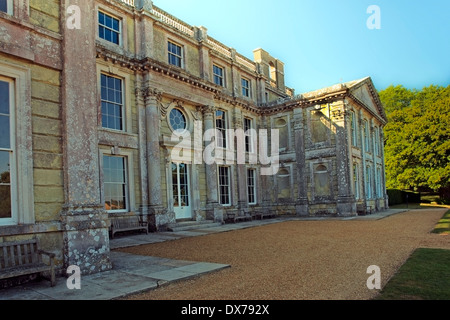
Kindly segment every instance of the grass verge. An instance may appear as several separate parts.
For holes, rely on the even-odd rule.
[[[392,279],[385,286],[375,300],[450,300],[450,250],[440,249],[432,249],[418,248],[411,256]],[[440,234],[450,234],[450,210],[448,210],[432,232]]]
[[[443,217],[438,223],[434,230],[433,229],[433,233],[444,234],[450,234],[450,210],[448,210]]]
[[[450,250],[440,249],[432,249],[418,248],[411,256],[394,277],[392,278],[375,299],[376,300],[450,300],[450,267]]]

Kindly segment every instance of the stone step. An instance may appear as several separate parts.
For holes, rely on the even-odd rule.
[[[202,229],[221,226],[222,224],[218,222],[211,221],[207,220],[209,221],[187,221],[179,222],[171,224],[168,225],[168,231],[175,232],[180,231],[184,231],[198,229]]]

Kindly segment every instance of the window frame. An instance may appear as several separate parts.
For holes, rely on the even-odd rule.
[[[244,117],[243,122],[244,135],[245,151],[247,153],[253,153],[255,149],[253,131],[254,127],[253,123],[253,119],[248,117]],[[249,129],[248,127],[247,129],[247,121],[250,125]]]
[[[103,129],[115,131],[120,132],[126,132],[127,130],[127,125],[126,120],[127,116],[126,109],[126,100],[125,79],[119,76],[104,72],[100,72],[100,100],[101,104],[100,109],[101,107],[100,113],[101,111],[101,126]],[[121,81],[121,95],[122,103],[121,105],[115,102],[107,100],[104,100],[102,94],[102,87],[101,82],[102,76],[106,76],[108,78],[112,78],[117,79]],[[121,123],[122,129],[118,129],[114,128],[106,127],[103,122],[103,115],[102,106],[103,102],[109,103],[113,103],[121,106]],[[108,86],[107,89],[109,89]]]
[[[0,77],[11,81],[10,91],[12,90],[13,103],[10,111],[13,115],[14,119],[22,119],[22,121],[12,121],[15,123],[10,130],[14,133],[13,146],[15,151],[14,162],[15,168],[11,175],[15,175],[15,184],[12,189],[12,201],[16,207],[16,211],[12,212],[12,218],[0,219],[0,227],[6,227],[29,224],[35,224],[34,197],[33,161],[32,142],[32,125],[31,121],[32,117],[31,98],[31,69],[3,61],[0,61]],[[20,194],[20,201],[14,200],[18,198]]]
[[[124,129],[125,130],[121,131],[105,128],[102,125],[102,119],[100,118],[98,123],[99,129],[105,132],[120,133],[125,133],[132,134],[133,123],[132,120],[132,101],[131,99],[133,95],[131,89],[130,84],[132,84],[130,73],[128,73],[122,69],[112,66],[105,62],[98,62],[97,65],[97,72],[98,82],[97,86],[98,90],[98,101],[101,101],[101,74],[109,75],[115,77],[123,79],[122,86],[124,110]],[[98,107],[99,109],[98,111],[101,116],[101,103],[99,103]]]
[[[244,77],[241,78],[241,83],[242,93],[243,97],[250,98],[252,98],[251,85],[251,80],[248,79]],[[247,82],[247,86],[244,86],[244,82]]]
[[[121,156],[109,155],[103,154],[103,175],[104,179],[103,183],[104,193],[104,200],[105,210],[109,213],[117,213],[128,212],[129,204],[129,191],[128,170],[127,161],[126,157]],[[121,159],[123,167],[124,174],[123,181],[107,182],[105,178],[105,158]],[[113,200],[106,197],[106,189],[107,185],[120,186],[120,188],[123,188],[124,208],[118,209],[113,210],[113,209],[108,210],[106,207],[107,200]],[[110,205],[112,206],[112,202]]]
[[[365,176],[366,182],[366,189],[365,191],[366,195],[366,199],[373,199],[373,195],[372,188],[373,188],[372,183],[372,166],[370,165],[366,165],[366,172]]]
[[[374,147],[375,151],[375,154],[376,156],[380,156],[380,130],[378,126],[376,126],[374,127],[375,143]]]
[[[228,131],[229,128],[228,113],[226,110],[222,109],[217,109],[215,112],[215,128],[217,133],[218,131],[221,135],[221,137],[216,137],[216,145],[218,148],[227,149],[229,144]],[[223,112],[223,117],[224,127],[219,127],[218,124],[218,117],[217,113],[219,112]],[[218,142],[221,141],[222,145]]]
[[[359,164],[355,162],[353,164],[353,184],[355,199],[358,200],[361,198],[360,187],[360,183]]]
[[[351,111],[351,132],[352,146],[357,147],[358,147],[357,134],[357,127],[358,129],[357,122],[356,113],[353,111]]]
[[[257,203],[257,193],[256,172],[257,172],[256,168],[247,168],[247,201],[249,205],[256,205]],[[253,179],[253,184],[250,184],[250,177],[249,173],[252,172],[253,174],[252,181]],[[254,201],[251,201],[251,195],[250,190],[253,190],[253,195]]]
[[[15,99],[14,95],[15,91],[14,84],[14,80],[9,78],[3,77],[0,74],[0,81],[8,84],[9,96],[9,114],[0,114],[3,116],[7,115],[9,119],[9,148],[0,148],[0,152],[8,153],[9,159],[9,165],[10,167],[9,172],[10,176],[10,180],[9,184],[0,184],[0,186],[9,185],[11,208],[10,206],[11,213],[11,217],[7,218],[0,218],[0,226],[5,225],[18,224],[18,219],[17,215],[18,211],[18,193],[13,191],[16,190],[17,182],[16,152],[15,125]]]
[[[179,107],[175,107],[168,111],[168,121],[170,128],[173,132],[176,132],[178,130],[182,133],[186,132],[189,128],[189,120],[184,110]],[[175,129],[175,128],[172,123],[172,112],[173,112],[176,111],[180,112],[184,119],[185,123],[185,128],[183,129]]]
[[[219,165],[217,170],[218,174],[218,189],[219,204],[225,207],[228,207],[232,205],[231,183],[231,167],[229,166],[223,166]],[[221,169],[226,169],[227,174],[226,176],[227,184],[222,184],[222,180],[221,177],[224,176],[221,171]],[[228,203],[223,203],[223,196],[228,197]],[[226,190],[227,192],[226,194],[222,194],[222,190]]]
[[[97,11],[98,11],[97,18],[97,23],[98,29],[97,27],[98,38],[109,43],[111,43],[115,45],[122,46],[123,42],[123,22],[122,18],[120,18],[112,14],[107,12],[104,10],[99,8]],[[100,15],[101,13],[109,17],[118,21],[119,26],[119,30],[116,30],[112,29],[104,24],[100,24]],[[109,40],[105,38],[100,36],[100,28],[111,30],[111,32],[117,33],[118,35],[118,43]]]
[[[101,148],[99,151],[100,165],[101,199],[101,203],[105,206],[106,203],[105,192],[104,161],[104,156],[117,157],[124,158],[125,162],[125,170],[127,183],[126,186],[126,197],[127,205],[126,209],[122,210],[107,210],[107,214],[118,214],[131,212],[135,212],[135,192],[133,186],[135,185],[134,180],[134,157],[132,151],[118,149],[120,150],[117,153],[112,151],[116,148],[112,147],[111,149]]]
[[[364,138],[364,150],[366,153],[370,153],[370,133],[369,122],[368,120],[364,120],[363,124]]]
[[[382,171],[381,166],[377,166],[376,169],[376,177],[375,175],[376,182],[375,180],[376,186],[376,196],[378,199],[383,198],[382,185]]]
[[[183,68],[184,68],[184,50],[183,46],[171,40],[168,40],[167,43],[168,60],[168,64],[176,67]],[[180,55],[177,54],[179,53],[175,53],[170,50],[170,45],[180,48]],[[171,56],[173,56],[177,59],[179,59],[179,63],[180,65],[172,63],[171,60]]]
[[[220,66],[217,64],[213,64],[213,80],[214,84],[215,84],[222,87],[226,87],[225,74],[225,68]],[[220,70],[222,74],[218,74],[217,75],[216,70]],[[219,81],[216,81],[217,80]]]
[[[6,0],[6,11],[0,11],[1,12],[2,12],[9,15],[13,16],[14,14],[14,4],[13,0]]]

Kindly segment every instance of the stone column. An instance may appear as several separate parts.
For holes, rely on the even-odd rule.
[[[219,207],[218,194],[218,186],[217,163],[211,164],[205,164],[205,168],[207,191],[206,216],[207,219],[221,222],[223,220],[223,216],[221,216],[221,211]],[[214,119],[215,107],[211,106],[203,106],[203,114],[204,128],[205,132],[215,128]],[[205,148],[210,142],[205,142]]]
[[[170,222],[165,215],[166,211],[163,207],[161,184],[162,180],[161,175],[161,160],[160,137],[160,121],[159,102],[162,93],[156,90],[149,88],[145,89],[145,108],[146,130],[147,162],[149,198],[149,215],[153,215],[155,220],[155,227],[157,228]]]
[[[301,216],[305,216],[309,215],[308,207],[307,182],[306,158],[305,145],[305,136],[304,127],[303,108],[298,108],[294,110],[294,139],[296,155],[297,186],[298,188],[296,208],[296,214]]]
[[[345,105],[338,105],[332,112],[332,119],[336,129],[336,159],[337,181],[338,190],[337,203],[337,211],[338,215],[347,216],[351,216],[356,215],[356,203],[351,191],[351,178],[350,180],[351,163],[349,155],[349,150],[350,144],[347,127],[350,123],[349,114],[345,109]]]
[[[62,1],[62,7],[65,13],[70,5],[77,5],[81,12],[81,29],[68,29],[64,20],[63,23],[62,53],[64,62],[62,78],[62,111],[63,125],[65,202],[61,215],[63,229],[64,251],[64,266],[77,265],[83,274],[90,274],[112,269],[109,253],[108,215],[101,201],[100,171],[98,141],[98,107],[96,60],[95,31],[95,7],[93,1],[83,0]]]
[[[244,163],[240,163],[236,160],[237,166],[237,180],[238,202],[238,207],[247,211],[248,206],[247,195],[247,177],[246,166]],[[243,130],[243,123],[243,119],[242,114],[239,108],[235,108],[234,117],[234,130]],[[238,138],[237,141],[237,147],[235,151],[236,153],[235,160],[239,159],[238,154],[245,154],[245,132],[243,131],[244,135],[242,141]]]
[[[144,77],[141,75],[137,75],[136,87],[136,105],[138,117],[138,133],[139,155],[139,171],[141,191],[141,207],[138,209],[143,216],[145,221],[149,221],[150,229],[155,231],[155,224],[154,217],[149,215],[148,209],[149,201],[148,176],[147,146],[146,110],[145,99],[146,90],[144,88]]]
[[[366,159],[365,142],[364,135],[365,137],[364,122],[364,118],[362,110],[360,110],[358,120],[359,126],[360,146],[362,158],[362,161],[360,171],[360,175],[361,197],[362,197],[364,204],[364,208],[366,208],[367,204],[367,200],[366,179]]]
[[[384,140],[384,132],[383,127],[380,126],[380,154],[382,161],[382,176],[381,178],[383,195],[385,204],[385,209],[389,209],[389,198],[387,193],[386,180],[386,168],[385,161]]]
[[[260,178],[261,202],[262,210],[270,210],[273,204],[274,198],[274,188],[276,180],[277,175],[261,175]],[[262,152],[260,147],[261,141],[269,141],[268,133],[271,129],[270,121],[267,121],[266,117],[267,116],[263,115],[261,121],[261,128],[267,128],[267,131],[262,131],[258,132],[258,139],[259,137],[258,145],[258,152]],[[267,147],[268,150],[271,150],[269,144]],[[261,166],[261,170],[264,166]],[[261,154],[258,155],[261,157]]]

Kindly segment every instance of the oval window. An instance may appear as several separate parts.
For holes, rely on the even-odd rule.
[[[182,112],[178,109],[174,108],[170,113],[170,124],[173,130],[176,131],[182,131],[187,129],[187,123],[186,118]]]

